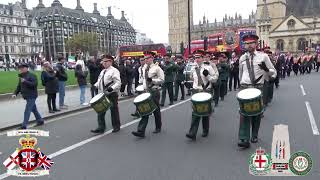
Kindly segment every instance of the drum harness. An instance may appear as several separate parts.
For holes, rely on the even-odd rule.
[[[249,57],[247,54],[246,59],[246,64],[248,71],[248,72],[252,85],[244,84],[242,85],[245,86],[249,87],[251,86],[253,87],[260,86],[260,85],[256,83],[259,82],[263,76],[262,74],[258,79],[255,79],[255,77],[253,67],[253,55],[251,55],[252,59],[251,57],[251,64],[249,61]]]
[[[103,91],[106,95],[111,94],[111,93],[104,91],[107,89],[109,89],[107,88],[113,84],[113,81],[112,81],[105,85],[104,78],[106,71],[106,69],[103,74],[102,79]]]

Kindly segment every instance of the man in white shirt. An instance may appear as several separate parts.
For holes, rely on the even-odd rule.
[[[101,63],[104,68],[101,72],[95,85],[98,89],[100,91],[106,92],[107,96],[107,98],[111,101],[112,105],[110,108],[111,113],[111,117],[113,129],[113,133],[117,132],[120,130],[120,126],[121,126],[119,113],[118,102],[118,93],[120,89],[121,84],[120,73],[117,69],[112,66],[114,59],[112,56],[108,55],[104,55],[103,54]],[[102,112],[104,113],[98,113],[98,128],[94,130],[91,130],[91,132],[96,133],[104,133],[105,129],[106,129],[105,120],[105,116],[106,112]]]
[[[272,76],[276,71],[267,54],[260,52],[255,51],[258,43],[259,36],[249,34],[244,36],[243,39],[244,44],[247,51],[246,53],[242,55],[239,61],[239,68],[240,88],[241,90],[253,87],[259,89],[263,92],[263,86],[265,79],[266,75]],[[255,116],[245,116],[240,113],[239,138],[238,146],[242,148],[250,148],[250,143],[249,141],[250,137],[250,123],[252,127],[252,132],[251,143],[258,143],[258,133],[260,125],[261,117],[262,114]]]
[[[197,64],[192,72],[193,86],[193,94],[195,94],[201,92],[206,92],[211,93],[212,91],[212,83],[215,83],[218,79],[219,73],[213,69],[209,62],[208,64],[203,64],[203,59],[204,51],[197,51],[194,56]],[[201,118],[201,117],[196,115],[193,112],[192,116],[192,120],[190,129],[188,134],[186,134],[186,137],[192,140],[196,140],[196,136]],[[207,137],[209,132],[209,116],[202,116],[202,117],[203,132],[202,137]]]
[[[163,70],[157,65],[153,63],[154,59],[155,53],[151,52],[145,52],[145,65],[144,65],[142,70],[143,74],[142,80],[144,89],[148,91],[151,95],[153,100],[157,106],[156,110],[153,112],[155,119],[155,130],[152,132],[156,134],[161,132],[162,123],[161,121],[160,102],[159,104],[160,98],[160,94],[161,84],[163,84],[164,80],[164,74]],[[145,130],[147,126],[149,117],[149,115],[145,116],[142,116],[138,126],[137,131],[132,132],[133,135],[137,137],[144,138],[145,136]]]

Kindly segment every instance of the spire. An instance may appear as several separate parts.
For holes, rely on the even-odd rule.
[[[124,11],[121,11],[121,13],[122,15],[120,20],[123,21],[127,21],[125,17],[125,15]]]
[[[26,0],[22,0],[22,7],[23,9],[27,9],[26,2]]]
[[[97,3],[94,3],[94,7],[93,14],[100,15],[99,11],[97,9]]]
[[[60,0],[54,0],[52,4],[50,5],[53,7],[58,6],[62,7],[62,4],[58,1]]]
[[[77,5],[76,10],[83,11],[85,10],[81,7],[81,5],[80,0],[77,0]]]
[[[39,8],[37,9],[41,8],[45,8],[44,3],[43,5],[43,0],[39,0],[39,3],[36,8]]]
[[[107,19],[113,19],[114,18],[111,12],[111,7],[108,7],[108,10]]]
[[[260,19],[260,20],[265,21],[270,20],[271,19],[269,13],[268,7],[266,1],[267,0],[263,0],[264,2],[262,13]],[[252,13],[253,14],[253,10]],[[253,15],[251,16],[253,17]]]
[[[203,24],[206,24],[206,18],[204,14],[203,19]]]

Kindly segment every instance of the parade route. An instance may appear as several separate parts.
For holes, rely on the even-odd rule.
[[[200,124],[198,132],[197,141],[193,142],[184,137],[190,127],[191,113],[191,102],[188,100],[177,102],[172,106],[166,105],[162,110],[163,131],[159,134],[152,134],[154,127],[154,117],[150,117],[145,139],[140,139],[131,135],[131,131],[136,130],[139,119],[134,119],[129,115],[136,109],[131,100],[126,100],[119,103],[122,128],[120,132],[115,134],[111,133],[110,116],[107,112],[106,120],[108,129],[106,133],[96,136],[89,131],[96,127],[96,114],[92,109],[51,120],[39,129],[50,131],[50,138],[38,138],[38,145],[42,151],[51,156],[55,163],[51,169],[49,177],[29,178],[23,179],[52,179],[56,180],[75,179],[83,180],[88,179],[133,180],[140,179],[151,180],[169,180],[236,179],[247,180],[259,178],[264,179],[274,179],[278,177],[255,177],[250,175],[248,171],[248,159],[257,148],[262,147],[270,154],[271,149],[273,126],[279,124],[287,124],[289,129],[291,152],[302,151],[308,152],[312,156],[314,163],[313,169],[307,177],[298,177],[298,179],[314,180],[319,179],[320,146],[319,136],[315,136],[312,130],[305,102],[308,101],[312,110],[320,109],[320,100],[316,93],[319,88],[317,83],[320,78],[319,74],[314,73],[309,75],[288,78],[280,83],[280,88],[275,90],[273,102],[269,105],[262,120],[258,143],[252,145],[250,149],[240,150],[237,146],[237,138],[239,119],[237,110],[238,104],[235,91],[229,92],[224,101],[220,102],[210,120],[210,133],[208,138],[201,138],[202,129]],[[7,137],[1,134],[0,151],[0,161],[2,162],[19,146],[17,137]],[[0,174],[0,179],[22,179],[17,177],[7,177],[5,168],[1,165]],[[320,115],[318,111],[313,111],[314,123],[318,128]],[[307,93],[305,96],[301,95],[300,85],[303,85]],[[293,179],[290,177],[282,177],[281,179]]]

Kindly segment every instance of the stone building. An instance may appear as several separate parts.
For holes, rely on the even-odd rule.
[[[191,31],[191,40],[203,39],[206,36],[216,33],[225,31],[229,29],[246,28],[255,28],[256,26],[255,14],[253,10],[248,19],[242,17],[242,15],[236,13],[233,17],[226,14],[222,21],[220,22],[215,19],[214,22],[209,22],[209,19],[204,16],[202,20],[200,20],[198,24],[194,24],[193,19],[193,0],[190,0],[190,17],[191,23],[190,21]],[[185,48],[188,43],[188,0],[168,0],[169,20],[169,43],[171,47],[173,52],[176,52],[180,53],[180,48],[182,42]]]
[[[273,49],[277,50],[281,52],[302,52],[306,50],[306,48],[313,50],[315,50],[316,46],[320,44],[320,0],[257,0],[257,21],[256,25],[257,29],[257,33],[265,44],[270,46]]]

